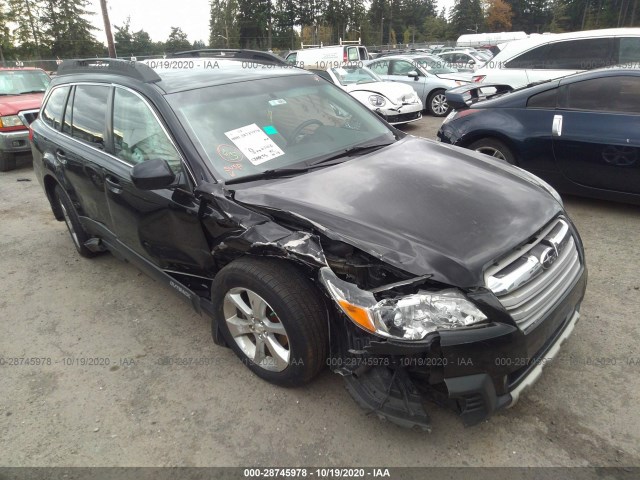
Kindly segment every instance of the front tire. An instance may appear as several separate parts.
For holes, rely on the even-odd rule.
[[[73,205],[70,198],[60,185],[57,185],[54,190],[54,194],[62,212],[63,218],[76,249],[80,255],[86,258],[94,257],[97,254],[88,249],[84,244],[90,238],[82,226],[74,206]]]
[[[282,386],[298,386],[309,382],[323,368],[327,356],[328,336],[326,312],[321,296],[312,283],[294,265],[282,260],[246,257],[234,261],[221,270],[215,278],[212,287],[212,301],[216,308],[214,322],[223,334],[227,343],[247,367],[264,380]]]
[[[517,165],[515,156],[511,150],[502,142],[493,138],[484,138],[474,142],[468,146],[468,148],[476,151],[505,161],[513,165]]]
[[[441,89],[440,90],[436,90],[430,94],[427,100],[427,107],[431,115],[437,117],[442,117],[448,114],[451,110],[447,103],[445,94],[445,90]]]

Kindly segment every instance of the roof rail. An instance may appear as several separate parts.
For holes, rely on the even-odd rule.
[[[246,49],[199,49],[195,50],[184,51],[173,53],[167,56],[170,58],[192,57],[205,58],[239,59],[252,61],[262,63],[281,65],[287,65],[284,59],[272,53],[262,51]]]
[[[308,48],[321,48],[324,46],[322,41],[319,45],[317,44],[312,45],[310,44],[305,45],[302,41],[301,44],[301,49]]]
[[[148,83],[153,83],[161,81],[161,79],[156,72],[145,64],[133,61],[109,58],[93,58],[91,59],[82,59],[64,60],[58,67],[57,74],[62,75],[84,73],[102,72],[126,76]]]
[[[359,36],[358,40],[354,40],[350,41],[344,40],[341,38],[339,40],[339,44],[342,45],[361,45],[361,39]]]

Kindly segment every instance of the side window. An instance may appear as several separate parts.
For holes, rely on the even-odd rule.
[[[63,112],[69,89],[66,85],[65,87],[59,87],[53,90],[44,108],[43,108],[41,117],[43,121],[58,131],[62,122]]]
[[[72,118],[73,96],[73,87],[71,87],[71,92],[67,101],[64,116],[62,128],[62,132],[67,133],[65,134],[71,135],[72,131],[71,125],[72,123]]]
[[[640,37],[630,37],[626,38],[619,38],[619,47],[618,64],[632,64],[637,65],[637,63],[640,58]]]
[[[286,58],[286,62],[295,65],[297,60],[297,52],[296,52],[289,54]]]
[[[376,62],[370,65],[369,64],[369,68],[379,75],[387,75],[388,73],[389,61],[381,60],[383,61]]]
[[[147,104],[138,96],[124,89],[116,88],[114,99],[113,114],[113,131],[115,155],[124,161],[131,164],[137,164],[147,160],[156,159],[166,160],[174,171],[180,171],[180,157],[178,153]]]
[[[526,52],[511,60],[505,63],[505,68],[524,69],[536,69],[545,68],[544,63],[549,45],[543,45]]]
[[[409,72],[417,70],[415,66],[411,63],[407,61],[403,60],[393,60],[391,66],[391,70],[390,75],[401,75],[406,76]]]
[[[567,86],[568,90],[567,99],[567,108],[579,110],[640,114],[640,77],[634,76],[610,76],[608,77],[600,78],[573,83]]]
[[[554,43],[549,46],[544,68],[551,69],[586,70],[607,66],[614,63],[614,38],[596,38],[594,39],[581,39]]]
[[[557,104],[558,88],[556,88],[549,90],[545,91],[532,96],[528,99],[527,108],[555,109]]]
[[[104,149],[104,136],[106,128],[106,123],[107,101],[109,95],[110,87],[106,86],[90,85],[76,85],[72,113],[72,137],[100,149]]]

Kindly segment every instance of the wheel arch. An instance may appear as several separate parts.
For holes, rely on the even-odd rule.
[[[496,131],[479,131],[472,134],[466,135],[456,144],[464,148],[469,148],[470,145],[475,142],[482,139],[491,139],[499,141],[509,148],[515,157],[515,164],[519,166],[520,156],[520,152],[515,142],[508,136]]]

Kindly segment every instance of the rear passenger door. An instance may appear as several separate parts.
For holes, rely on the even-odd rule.
[[[564,86],[563,99],[554,121],[553,140],[555,158],[566,177],[579,184],[591,187],[629,193],[640,194],[640,75],[629,74],[610,76],[570,83]]]
[[[106,194],[117,239],[128,248],[166,271],[188,272],[193,275],[206,276],[212,267],[212,258],[199,218],[199,203],[192,194],[192,180],[179,152],[164,126],[148,102],[140,95],[126,88],[115,87],[113,91],[112,115],[110,119],[110,141],[113,154],[109,159],[105,174]],[[131,170],[136,164],[155,159],[166,160],[179,179],[179,187],[147,191],[136,188],[131,181]]]

